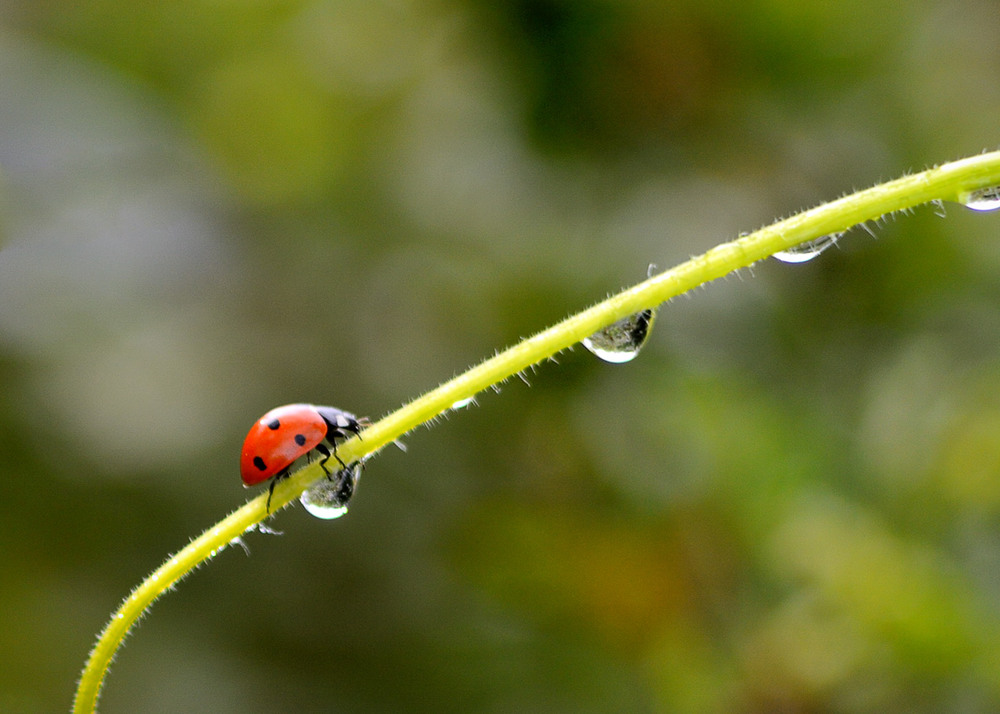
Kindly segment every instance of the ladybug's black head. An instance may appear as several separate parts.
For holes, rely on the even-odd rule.
[[[333,407],[318,406],[314,407],[327,425],[327,440],[333,443],[338,439],[345,439],[352,435],[359,434],[363,426],[368,421],[363,419],[359,420],[354,414]]]

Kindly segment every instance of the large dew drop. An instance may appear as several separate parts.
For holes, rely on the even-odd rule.
[[[1000,209],[1000,186],[994,186],[977,190],[963,195],[960,200],[968,208],[977,211],[991,211]]]
[[[357,462],[339,471],[328,479],[322,479],[310,488],[304,491],[300,497],[300,502],[307,512],[320,519],[329,520],[339,518],[348,512],[348,504],[353,494],[362,469],[361,463]]]
[[[830,234],[817,239],[794,246],[786,250],[774,253],[772,257],[782,262],[794,264],[807,262],[810,261],[832,246],[836,244],[841,234]]]
[[[624,318],[582,340],[582,344],[595,355],[606,362],[618,364],[628,362],[635,358],[646,341],[655,319],[655,310],[647,309]]]

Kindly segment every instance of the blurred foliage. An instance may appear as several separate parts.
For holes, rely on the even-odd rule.
[[[93,638],[116,603],[169,553],[243,501],[235,458],[248,425],[271,406],[294,401],[329,403],[375,418],[498,349],[643,276],[787,214],[886,178],[997,145],[1000,110],[1000,18],[994,2],[714,2],[290,0],[20,1],[0,9],[0,468],[3,472],[0,711],[62,711]],[[665,306],[641,358],[614,368],[577,349],[436,425],[369,464],[348,518],[326,524],[296,509],[275,517],[283,537],[254,536],[209,564],[157,605],[117,658],[103,696],[103,711],[944,712],[1000,709],[1000,223],[949,205],[855,230],[818,260],[799,266],[765,263]]]

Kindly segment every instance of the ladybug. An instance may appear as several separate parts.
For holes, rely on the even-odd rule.
[[[289,475],[289,469],[294,461],[315,451],[323,456],[320,464],[327,476],[331,473],[325,464],[331,457],[335,458],[343,469],[349,468],[336,454],[337,442],[358,434],[367,421],[335,407],[306,404],[291,404],[272,409],[258,419],[247,435],[242,448],[240,467],[242,479],[246,488],[273,478],[268,491],[267,509],[269,513],[271,497],[277,483]]]

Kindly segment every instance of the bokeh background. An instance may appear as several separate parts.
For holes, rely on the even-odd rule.
[[[94,636],[127,592],[171,553],[244,501],[236,456],[252,420],[274,405],[307,400],[377,417],[505,346],[646,275],[803,208],[929,165],[996,147],[1000,141],[1000,5],[994,0],[697,1],[487,0],[13,0],[0,11],[0,711],[66,711]],[[252,534],[180,584],[135,630],[111,670],[101,703],[103,712],[972,712],[1000,710],[1000,217],[945,204],[853,231],[819,259],[798,266],[767,261],[664,306],[645,351],[629,365],[605,365],[580,348],[425,430],[370,462],[347,518],[324,523],[297,506],[272,519],[281,536]]]

